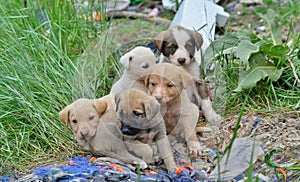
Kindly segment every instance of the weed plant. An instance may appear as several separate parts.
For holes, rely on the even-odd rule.
[[[93,84],[84,77],[82,73],[85,65],[82,61],[78,67],[77,58],[87,46],[91,35],[97,35],[94,26],[82,18],[77,18],[76,11],[73,6],[65,1],[56,0],[46,3],[48,1],[27,1],[26,8],[23,1],[1,1],[0,8],[0,101],[0,143],[1,147],[0,154],[0,174],[6,174],[13,173],[22,169],[24,172],[37,163],[55,160],[52,158],[63,158],[70,155],[72,143],[70,130],[65,128],[58,120],[58,112],[64,107],[75,99],[82,96],[87,97],[95,97],[96,93],[93,93],[97,88],[107,84],[109,86],[107,82],[108,69],[101,69],[97,70],[98,76],[102,79],[99,83],[93,80]],[[80,87],[81,83],[87,83],[92,84],[88,87]],[[98,95],[104,95],[107,90],[105,90]],[[101,26],[106,27],[105,23],[100,22]]]

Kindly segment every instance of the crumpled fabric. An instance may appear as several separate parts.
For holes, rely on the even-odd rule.
[[[138,175],[138,172],[133,170],[126,166],[122,164],[108,163],[100,163],[92,161],[88,158],[84,157],[76,157],[68,160],[63,164],[65,165],[55,166],[56,165],[36,168],[31,174],[23,177],[17,180],[19,182],[54,181],[64,182],[71,181],[77,181],[84,182],[95,181],[99,182],[104,181],[154,181],[170,182],[172,181],[181,182],[185,182],[202,181],[206,179],[207,175],[204,170],[196,170],[190,167],[190,164],[184,162],[179,164],[184,170],[177,171],[169,175],[166,170],[160,169],[154,173],[146,173],[142,171]]]

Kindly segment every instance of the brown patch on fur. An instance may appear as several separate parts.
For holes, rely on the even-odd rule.
[[[209,96],[209,94],[207,86],[205,82],[203,82],[195,81],[196,86],[198,94],[200,95],[201,99],[207,99]]]

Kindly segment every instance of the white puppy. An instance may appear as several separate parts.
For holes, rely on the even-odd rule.
[[[142,77],[147,69],[156,63],[155,55],[154,54],[151,50],[151,49],[146,47],[138,46],[133,49],[129,52],[124,55],[120,58],[120,62],[124,67],[124,72],[120,79],[112,86],[110,93],[117,93],[122,90],[133,88],[139,89],[140,90],[147,91],[147,89],[144,85],[141,77]]]

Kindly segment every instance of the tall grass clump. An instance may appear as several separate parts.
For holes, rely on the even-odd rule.
[[[25,8],[24,1],[18,1],[3,1],[0,5],[0,105],[0,175],[8,175],[20,171],[24,171],[32,167],[31,164],[44,162],[51,157],[59,158],[69,156],[71,152],[72,143],[70,130],[66,129],[58,120],[58,112],[64,107],[76,98],[83,96],[92,96],[87,89],[78,87],[78,79],[85,79],[80,77],[82,69],[80,70],[76,58],[82,53],[84,48],[89,44],[89,34],[96,34],[90,24],[85,19],[77,18],[76,14],[77,12],[73,5],[67,1],[55,0],[48,4],[44,1],[27,1]],[[99,87],[109,81],[94,84]],[[101,76],[96,74],[94,77]]]

